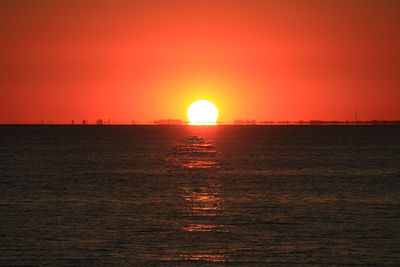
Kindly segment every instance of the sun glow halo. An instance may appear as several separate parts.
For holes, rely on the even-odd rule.
[[[206,100],[198,100],[190,105],[187,111],[187,115],[190,123],[190,125],[216,125],[216,123],[218,116],[218,110],[216,106],[211,102]]]

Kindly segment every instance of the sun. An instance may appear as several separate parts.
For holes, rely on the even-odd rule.
[[[217,108],[212,102],[205,100],[198,100],[190,105],[187,111],[187,115],[190,123],[190,125],[216,125],[217,118],[219,113]]]

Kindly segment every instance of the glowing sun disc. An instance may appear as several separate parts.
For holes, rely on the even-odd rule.
[[[216,106],[211,102],[206,100],[198,100],[190,105],[187,111],[187,115],[190,123],[192,125],[215,125],[218,117],[218,110]]]

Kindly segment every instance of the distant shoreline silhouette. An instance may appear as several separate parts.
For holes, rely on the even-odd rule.
[[[352,121],[347,120],[345,121],[334,120],[326,121],[322,120],[294,121],[267,121],[245,120],[235,120],[231,122],[217,122],[217,125],[303,125],[307,126],[320,125],[400,125],[400,120],[370,120],[360,121],[362,120]],[[55,123],[51,121],[41,121],[37,123],[4,123],[0,124],[1,125],[72,125],[76,126],[83,125],[95,125],[99,126],[120,125],[189,125],[189,122],[176,119],[163,119],[151,121],[143,122],[132,120],[134,121],[128,122],[122,122],[107,120],[98,119],[94,121],[82,120],[80,124],[75,120],[73,120],[69,123]]]

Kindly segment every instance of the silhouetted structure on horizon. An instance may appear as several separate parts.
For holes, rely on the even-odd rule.
[[[155,124],[164,125],[182,125],[183,123],[183,121],[178,119],[162,119],[160,120],[155,120],[154,122]]]
[[[235,120],[234,119],[233,124],[245,125],[252,124],[252,125],[257,124],[257,121],[253,119],[254,120],[250,120],[249,119],[245,120]]]

